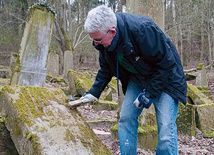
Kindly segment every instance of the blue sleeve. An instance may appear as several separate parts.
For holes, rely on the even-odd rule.
[[[109,66],[103,57],[103,56],[100,51],[99,58],[99,60],[100,68],[97,74],[94,82],[91,88],[88,92],[98,98],[99,98],[102,92],[110,81],[112,77],[110,68]]]

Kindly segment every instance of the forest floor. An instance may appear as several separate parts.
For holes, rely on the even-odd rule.
[[[214,155],[214,138],[204,138],[202,133],[197,128],[196,135],[194,136],[188,136],[180,134],[178,136],[178,141],[179,155]],[[102,141],[111,151],[113,155],[119,155],[120,153],[118,140],[112,138],[109,125],[95,126],[92,125],[91,127],[98,136]],[[89,105],[86,105],[78,107],[78,109],[83,117],[84,117],[86,121],[100,119],[104,118],[105,119],[116,119],[117,117],[117,110],[113,111],[103,110],[97,111],[93,109],[93,106]],[[214,101],[214,73],[210,74],[208,74],[209,83],[209,87]],[[145,150],[138,148],[137,153],[139,155],[151,155],[155,154],[155,150]]]

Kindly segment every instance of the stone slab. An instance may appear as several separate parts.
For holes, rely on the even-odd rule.
[[[196,120],[199,128],[202,132],[204,137],[210,137],[208,138],[214,137],[214,120],[213,122],[214,115],[213,117],[214,111],[214,104],[205,104],[207,105],[203,105],[197,106],[196,111],[197,117],[196,115]]]
[[[108,149],[89,127],[83,118],[78,112],[77,110],[73,109],[72,110],[66,107],[68,101],[66,96],[61,89],[57,88],[51,88],[15,86],[6,86],[1,88],[0,93],[0,116],[5,120],[5,124],[7,128],[11,135],[13,141],[19,154],[60,155],[110,155],[111,153]]]

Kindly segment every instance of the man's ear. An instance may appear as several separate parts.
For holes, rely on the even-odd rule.
[[[115,28],[111,28],[110,30],[109,28],[109,32],[114,36],[116,35],[116,29]]]

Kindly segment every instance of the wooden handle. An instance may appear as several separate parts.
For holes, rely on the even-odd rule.
[[[79,100],[71,101],[68,103],[68,106],[71,107],[76,107],[83,103],[80,99]]]

